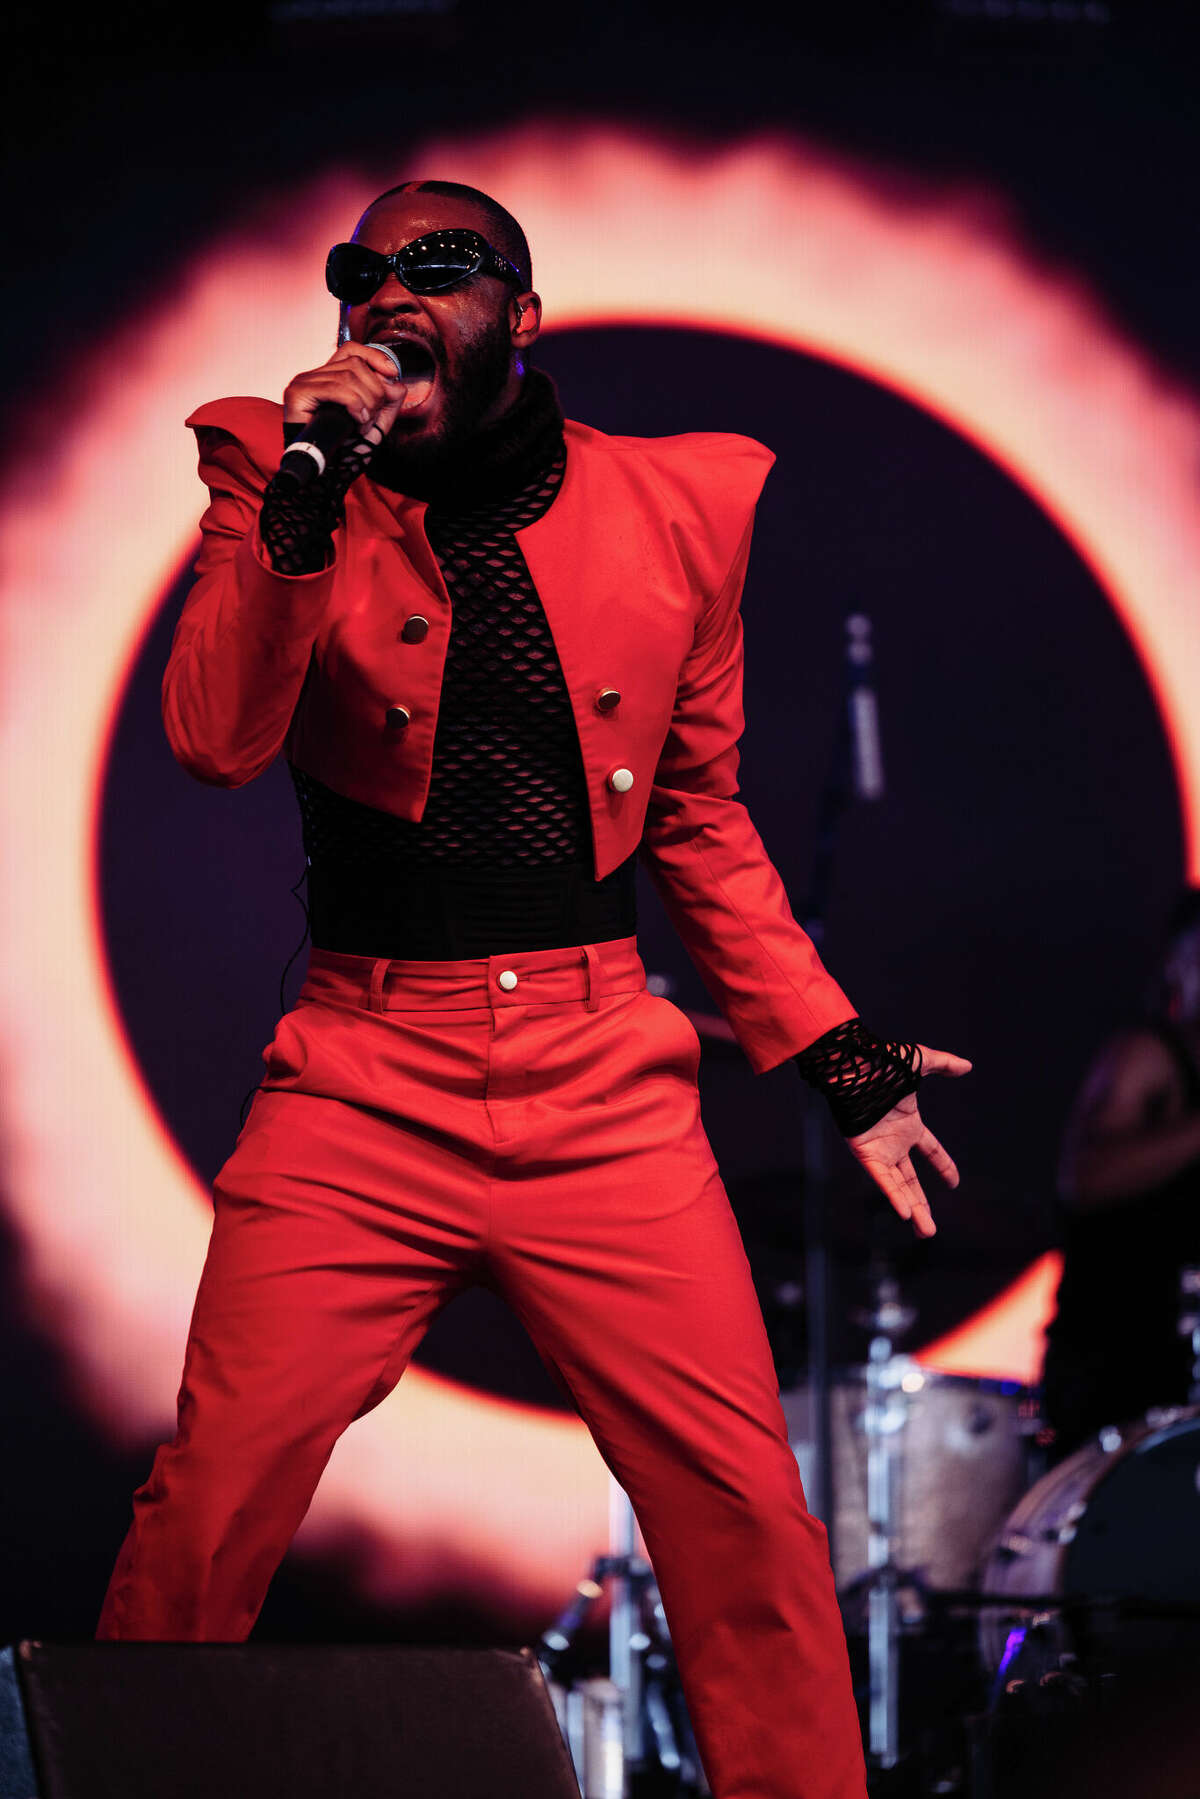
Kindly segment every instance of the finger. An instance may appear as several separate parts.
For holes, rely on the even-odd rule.
[[[928,1160],[939,1176],[952,1188],[958,1187],[960,1180],[959,1172],[954,1161],[930,1130],[926,1126],[918,1138],[915,1146]]]
[[[930,1207],[910,1159],[906,1157],[898,1167],[898,1172],[903,1182],[903,1194],[908,1209],[900,1215],[909,1217],[918,1235],[929,1238],[937,1232]]]
[[[381,404],[395,392],[396,385],[395,366],[389,362],[386,371],[378,369],[374,362],[361,358],[352,364],[344,365],[340,371],[330,371],[350,392],[359,394],[366,400],[377,405]]]
[[[942,1051],[923,1045],[917,1045],[921,1057],[920,1070],[921,1074],[936,1073],[956,1077],[960,1077],[970,1072],[973,1066],[972,1061],[949,1052]]]
[[[352,366],[347,366],[330,381],[314,384],[315,404],[329,402],[341,405],[360,423],[369,423],[397,396],[399,384],[377,374],[372,365],[360,360]]]
[[[339,346],[324,367],[329,368],[348,361],[364,360],[372,367],[386,363],[391,364],[391,359],[386,350],[379,345],[348,340]]]
[[[401,378],[394,357],[378,345],[368,345],[351,342],[342,347],[353,353],[361,363],[365,363],[371,370],[380,374],[389,382],[395,385]]]
[[[386,369],[373,358],[362,356],[340,361],[332,361],[316,369],[296,374],[285,391],[308,393],[315,391],[337,393],[364,381],[383,380],[388,372],[395,374],[395,366],[385,357]]]
[[[386,402],[376,415],[374,421],[382,436],[386,436],[395,420],[401,414],[408,392],[402,383],[393,388],[392,393]]]
[[[900,1217],[906,1221],[912,1221],[919,1235],[928,1236],[935,1234],[936,1229],[929,1206],[908,1156],[892,1165],[873,1160],[868,1161],[864,1165]]]

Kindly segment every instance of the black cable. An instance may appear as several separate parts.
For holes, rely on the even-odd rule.
[[[311,926],[311,920],[309,907],[299,890],[308,880],[309,864],[306,856],[304,869],[297,881],[289,891],[300,905],[304,914],[305,926],[301,939],[289,958],[281,974],[279,988],[279,1009],[281,1018],[286,1009],[285,992],[285,982],[293,964],[302,952],[309,938]]]
[[[285,985],[287,977],[294,963],[303,950],[309,938],[311,926],[310,910],[300,891],[308,879],[308,862],[306,857],[304,870],[290,891],[303,910],[305,923],[303,935],[282,970],[279,985],[279,1018],[283,1016],[286,1010]],[[261,1076],[259,1081],[252,1085],[243,1098],[240,1110],[240,1127],[244,1127],[248,1108],[261,1084]]]

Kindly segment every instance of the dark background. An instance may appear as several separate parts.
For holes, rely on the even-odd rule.
[[[966,1316],[1053,1241],[1053,1162],[1064,1110],[1099,1039],[1137,1009],[1163,917],[1182,879],[1178,805],[1162,733],[1133,655],[1103,594],[1047,517],[986,458],[929,416],[852,374],[786,351],[701,333],[625,329],[547,334],[538,359],[557,379],[567,412],[608,430],[657,433],[708,427],[749,432],[775,449],[747,590],[748,706],[744,793],[798,905],[809,887],[816,811],[840,702],[842,617],[861,607],[874,619],[888,799],[844,819],[830,900],[827,960],[872,1023],[973,1056],[973,1080],[930,1096],[928,1111],[966,1171],[962,1191],[939,1206],[940,1236],[917,1255],[842,1163],[832,1206],[844,1317],[874,1245],[892,1253],[921,1314],[914,1343]],[[194,247],[328,164],[333,155],[395,164],[428,135],[541,119],[650,123],[716,149],[774,127],[871,159],[891,181],[991,192],[1042,256],[1077,271],[1170,372],[1196,383],[1199,253],[1192,228],[1194,36],[1167,7],[1079,6],[991,17],[965,3],[809,8],[781,26],[775,7],[574,6],[559,13],[472,4],[348,20],[314,1],[309,7],[110,8],[60,33],[30,6],[7,17],[8,327],[0,352],[10,408],[9,452],[40,419],[42,371],[60,362],[72,337],[101,338]],[[157,720],[157,684],[182,589],[166,597],[125,696],[105,794],[101,881],[118,993],[154,1094],[198,1172],[209,1179],[227,1152],[278,1008],[277,979],[303,924],[289,889],[302,868],[293,802],[282,767],[235,795],[199,788],[171,763]],[[0,1331],[8,1372],[0,1388],[9,1472],[0,1501],[0,1639],[88,1632],[144,1459],[117,1457],[72,1405],[53,1352],[21,1317],[19,1263],[9,1256]],[[703,1067],[706,1117],[736,1200],[786,1379],[797,1345],[775,1295],[799,1266],[797,1084],[790,1068],[754,1081],[743,1062],[713,1046]],[[458,1378],[555,1405],[558,1397],[509,1319],[491,1299],[467,1297],[434,1328],[422,1358]],[[265,1634],[388,1634],[398,1627],[300,1565],[278,1580],[261,1627]],[[656,908],[646,900],[643,954],[686,1006],[707,1004]],[[405,1619],[404,1632],[468,1636],[484,1628],[469,1612]],[[170,1024],[186,998],[189,1031]],[[844,1324],[838,1353],[858,1349]]]

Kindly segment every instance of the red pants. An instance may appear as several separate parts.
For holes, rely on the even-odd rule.
[[[777,1395],[775,1373],[742,1244],[698,1116],[696,1034],[676,1007],[648,993],[634,940],[452,963],[394,963],[314,951],[297,1007],[279,1022],[264,1082],[234,1152],[215,1183],[215,1224],[188,1341],[176,1441],[159,1451],[109,1587],[99,1634],[123,1639],[228,1640],[246,1636],[340,1432],[393,1388],[437,1308],[481,1277],[503,1293],[572,1397],[637,1514],[659,1585],[699,1746],[716,1799],[861,1799],[865,1786],[860,1738],[824,1527],[808,1513]]]

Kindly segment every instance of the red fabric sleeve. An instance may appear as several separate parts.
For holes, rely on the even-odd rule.
[[[225,787],[239,786],[263,772],[282,748],[309,666],[313,644],[332,592],[337,562],[312,575],[288,576],[275,573],[257,527],[262,495],[281,451],[277,407],[258,401],[230,401],[202,408],[188,420],[198,435],[201,476],[211,495],[201,522],[202,544],[192,587],[177,626],[162,687],[163,721],[175,757],[198,779]],[[236,432],[212,421],[214,415],[239,427]]]
[[[678,685],[671,728],[660,759],[648,809],[641,854],[672,921],[712,995],[728,1019],[756,1072],[767,1071],[857,1013],[823,966],[812,942],[793,917],[782,883],[738,794],[739,741],[744,726],[741,600],[753,526],[752,516],[719,593],[703,614]]]

